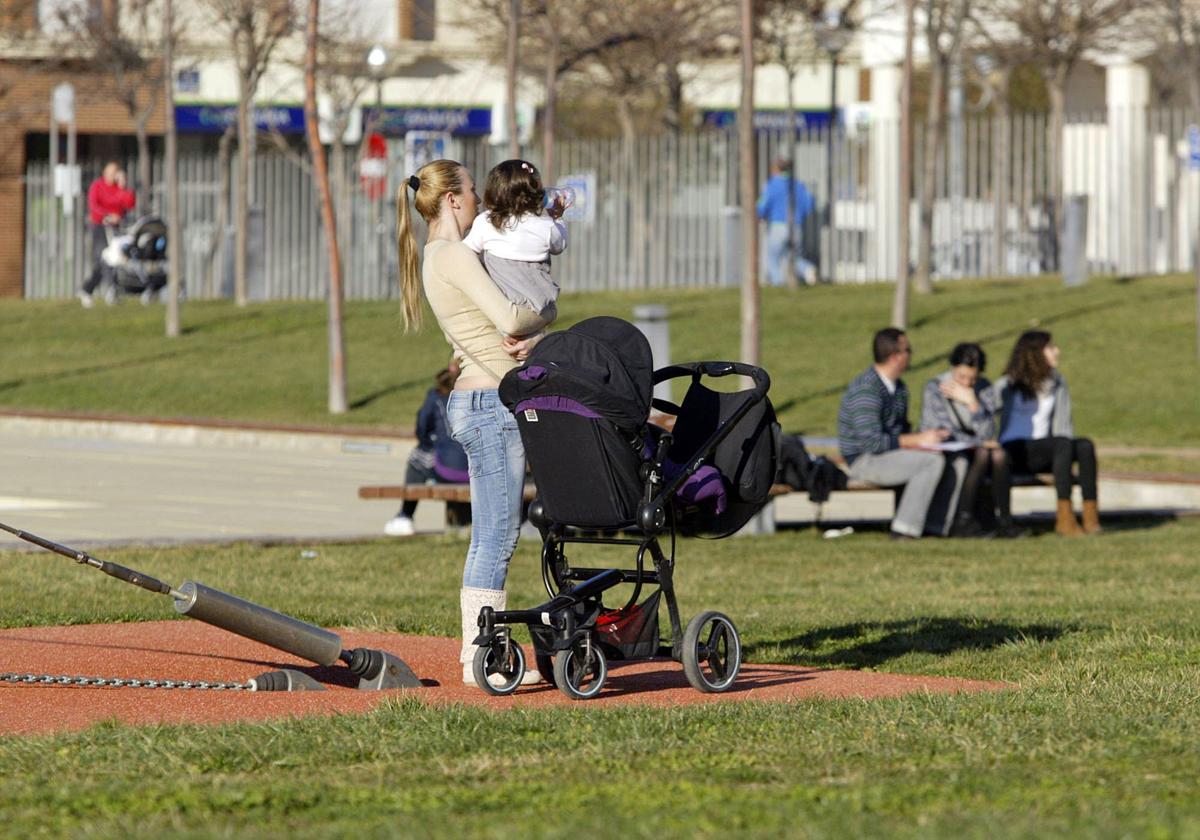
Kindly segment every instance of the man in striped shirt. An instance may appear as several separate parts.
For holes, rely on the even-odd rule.
[[[849,384],[840,405],[838,419],[839,448],[849,467],[850,478],[885,486],[905,486],[890,528],[894,538],[918,538],[924,533],[929,509],[943,476],[945,459],[939,451],[927,451],[946,439],[949,433],[945,428],[913,433],[908,418],[908,390],[900,376],[908,369],[912,351],[908,336],[900,329],[888,328],[876,332],[873,342],[874,363]]]

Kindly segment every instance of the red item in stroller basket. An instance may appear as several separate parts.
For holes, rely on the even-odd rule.
[[[658,608],[661,597],[661,590],[655,592],[641,604],[628,605],[620,609],[603,610],[596,620],[596,633],[600,643],[616,651],[622,659],[644,658],[656,655],[659,647],[658,618]]]
[[[778,456],[778,427],[767,394],[771,379],[761,368],[730,362],[698,362],[654,370],[649,344],[633,324],[611,317],[590,318],[540,341],[525,364],[509,372],[500,384],[500,398],[516,417],[538,493],[529,510],[529,519],[542,535],[542,577],[550,600],[532,609],[497,612],[485,607],[480,613],[475,683],[491,694],[509,694],[520,685],[525,659],[510,634],[512,623],[528,624],[540,672],[553,671],[556,685],[572,699],[586,699],[600,693],[607,674],[607,657],[636,658],[665,654],[682,663],[689,682],[701,692],[723,692],[732,686],[741,664],[740,640],[733,622],[720,612],[703,612],[683,627],[673,586],[676,534],[721,537],[737,531],[766,503]],[[635,569],[604,569],[573,566],[567,557],[567,545],[627,545],[636,549]],[[676,415],[674,433],[651,429],[648,420],[655,383],[685,376],[693,381],[681,406],[653,399],[655,408]],[[731,375],[750,378],[752,389],[720,394],[701,385],[702,379]],[[603,594],[622,584],[632,584],[632,592],[620,609],[605,607]],[[659,647],[658,606],[666,601],[671,633],[669,646]],[[644,601],[638,602],[646,586],[658,587]]]

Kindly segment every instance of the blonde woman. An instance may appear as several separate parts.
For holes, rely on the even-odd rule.
[[[471,173],[457,161],[439,160],[426,164],[406,181],[397,200],[401,295],[406,332],[420,327],[422,289],[443,333],[460,362],[462,371],[449,396],[447,410],[451,436],[463,446],[468,458],[471,493],[472,528],[460,595],[463,640],[460,657],[465,683],[474,684],[471,664],[480,608],[488,605],[499,611],[506,608],[505,579],[519,532],[526,459],[515,419],[499,400],[497,390],[501,377],[525,358],[557,314],[553,303],[538,313],[508,300],[485,271],[477,255],[462,243],[478,212],[479,200]],[[410,192],[414,206],[429,226],[420,272],[409,207]],[[540,679],[536,671],[529,671],[524,682]]]

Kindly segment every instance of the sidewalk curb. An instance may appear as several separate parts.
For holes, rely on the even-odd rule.
[[[361,453],[406,458],[415,439],[397,430],[393,433],[368,430],[258,425],[189,420],[60,415],[46,413],[0,412],[0,432],[39,437],[62,437],[185,446],[239,449],[266,449],[280,451],[326,452],[330,454]]]

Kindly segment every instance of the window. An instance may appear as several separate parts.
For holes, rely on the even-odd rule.
[[[86,27],[90,28],[100,25],[115,28],[117,24],[119,4],[118,0],[36,0],[38,25],[42,31],[48,34],[59,34]]]

